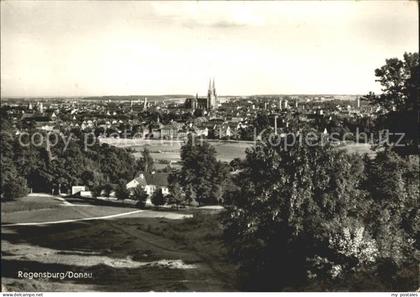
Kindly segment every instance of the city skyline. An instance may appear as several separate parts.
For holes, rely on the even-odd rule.
[[[216,77],[219,95],[290,94],[365,94],[370,91],[380,92],[379,86],[373,79],[373,70],[384,64],[386,58],[395,57],[401,58],[405,51],[418,51],[417,3],[412,1],[384,2],[232,2],[157,2],[7,2],[1,2],[1,73],[2,97],[67,97],[120,95],[205,94],[209,77]]]

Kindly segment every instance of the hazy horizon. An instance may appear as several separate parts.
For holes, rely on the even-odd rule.
[[[1,98],[14,98],[122,96],[150,96],[188,94],[206,95],[209,77],[215,77],[217,92],[223,96],[323,94],[350,95],[363,95],[371,91],[380,92],[379,84],[375,82],[374,70],[385,63],[385,59],[395,57],[402,58],[403,52],[418,52],[418,4],[414,1],[348,1],[330,2],[326,1],[296,2],[277,1],[271,2],[163,2],[130,1],[126,2],[64,1],[1,1]]]
[[[85,98],[120,97],[155,97],[174,96],[178,96],[182,97],[187,96],[193,97],[197,94],[177,94],[136,94],[118,95],[114,94],[96,95],[91,95],[87,96],[83,95],[75,96],[70,95],[68,96],[1,96],[0,99],[52,99],[81,98]],[[363,96],[368,94],[357,94],[335,93],[337,94],[329,93],[315,93],[309,94],[287,93],[267,94],[262,93],[258,94],[244,94],[240,95],[232,94],[219,94],[218,97],[241,97],[264,96]],[[199,97],[205,97],[203,94]]]

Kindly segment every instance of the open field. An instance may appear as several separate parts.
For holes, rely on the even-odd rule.
[[[135,150],[134,156],[137,158],[141,157],[141,151],[146,147],[148,148],[152,156],[156,160],[163,160],[167,162],[172,161],[180,161],[180,150],[183,144],[182,142],[156,141],[145,141],[143,144],[139,145],[130,146],[131,149]],[[235,158],[245,158],[245,150],[253,145],[253,142],[237,141],[217,141],[207,140],[216,150],[217,155],[218,159],[222,161],[229,162]]]
[[[348,143],[343,146],[339,147],[340,148],[345,150],[350,153],[356,153],[362,155],[366,154],[370,157],[374,157],[376,154],[376,152],[372,150],[371,145],[367,143]]]
[[[30,199],[39,200],[45,205],[51,203],[51,207],[40,208],[29,211],[21,210],[2,212],[2,288],[11,291],[230,291],[235,290],[235,269],[227,263],[224,247],[221,238],[222,227],[218,222],[218,215],[199,215],[195,218],[174,220],[169,219],[174,212],[140,211],[132,214],[133,208],[91,205],[86,202],[75,202],[56,204],[54,197],[28,197],[22,201],[26,204]],[[19,271],[26,272],[86,273],[87,278],[70,278],[69,274],[61,279],[30,279],[18,277]],[[64,218],[73,218],[74,222],[41,225],[37,224],[26,226],[6,226],[11,223],[41,222]],[[123,215],[109,219],[103,219],[83,221],[79,219],[102,216],[107,215]],[[21,200],[11,203],[20,204]]]
[[[134,151],[133,155],[137,158],[139,158],[143,155],[141,153],[144,148],[148,148],[152,157],[155,161],[155,166],[157,169],[161,169],[167,166],[170,162],[174,162],[171,166],[176,168],[181,166],[175,163],[181,161],[180,154],[180,150],[184,142],[175,140],[157,140],[135,139],[103,139],[100,141],[106,143],[120,147],[129,148]],[[207,140],[216,149],[217,157],[220,161],[229,162],[235,158],[244,158],[246,149],[252,146],[255,143],[251,141],[229,141]]]
[[[107,143],[122,147],[130,148],[135,151],[133,154],[136,158],[141,158],[141,153],[145,147],[147,147],[155,161],[158,169],[166,167],[169,162],[180,162],[180,150],[183,144],[183,141],[157,140],[146,140],[138,139],[134,140],[126,139],[117,140],[106,140]],[[229,162],[235,158],[245,158],[246,154],[246,149],[252,147],[255,143],[252,141],[229,141],[207,140],[216,150],[217,154],[217,157],[220,161]],[[337,149],[343,149],[350,153],[367,154],[372,157],[376,154],[371,148],[370,144],[362,143],[346,143],[337,147]]]

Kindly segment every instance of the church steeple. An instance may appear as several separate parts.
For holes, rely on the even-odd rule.
[[[207,101],[207,107],[208,109],[212,109],[217,107],[217,98],[215,86],[215,80],[213,77],[209,82],[208,96]]]
[[[215,78],[213,78],[212,92],[215,97],[216,97],[216,91],[215,82]]]

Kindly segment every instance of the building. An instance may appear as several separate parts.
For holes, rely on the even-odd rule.
[[[212,109],[217,108],[218,104],[217,99],[217,95],[215,86],[215,82],[214,77],[212,82],[210,79],[209,86],[207,100],[207,109]]]
[[[207,97],[199,97],[197,93],[194,98],[187,98],[185,102],[185,107],[189,109],[192,109],[193,111],[197,109],[206,110],[211,110],[217,108],[219,103],[216,91],[215,83],[215,79],[209,81],[209,85]]]
[[[177,137],[178,133],[178,131],[182,129],[183,125],[183,124],[175,122],[173,122],[169,124],[164,126],[164,125],[161,126],[160,131],[160,135],[161,139],[173,139]]]
[[[150,198],[157,189],[161,189],[164,196],[169,194],[168,181],[168,173],[150,173],[152,174],[144,173],[140,173],[139,176],[130,181],[126,186],[128,190],[133,191],[137,186],[141,185]]]

